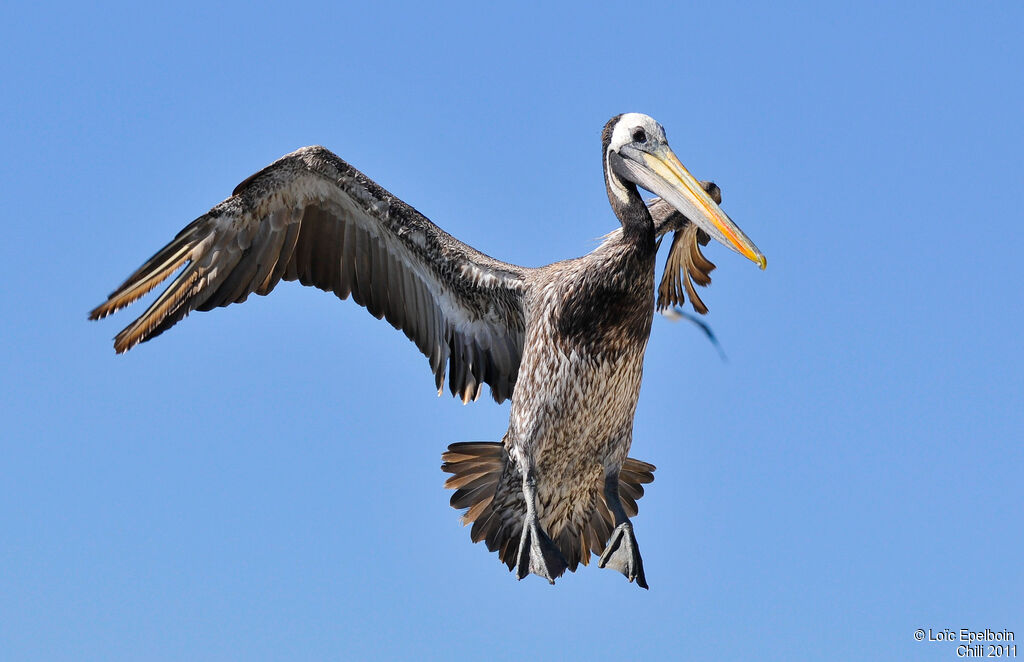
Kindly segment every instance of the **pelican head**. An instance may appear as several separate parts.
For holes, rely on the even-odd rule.
[[[758,264],[763,270],[766,265],[766,258],[736,224],[726,215],[682,164],[670,148],[663,127],[651,117],[638,113],[627,113],[611,119],[603,130],[604,167],[609,197],[621,219],[622,211],[642,203],[635,187],[641,187],[662,198],[711,237]]]

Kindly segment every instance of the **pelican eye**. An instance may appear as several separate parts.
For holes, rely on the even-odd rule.
[[[636,128],[633,132],[632,137],[635,142],[646,142],[647,136],[643,128]]]

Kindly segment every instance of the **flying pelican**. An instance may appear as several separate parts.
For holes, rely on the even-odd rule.
[[[237,185],[231,196],[191,223],[125,281],[89,317],[98,320],[134,302],[183,267],[147,310],[114,338],[115,351],[121,353],[166,331],[189,313],[245,301],[251,293],[267,295],[281,279],[298,281],[355,301],[405,333],[428,358],[440,394],[447,370],[450,391],[465,402],[478,397],[485,382],[498,402],[512,398],[509,427],[500,443],[453,443],[442,457],[454,508],[464,509],[474,543],[483,540],[520,579],[533,572],[551,582],[598,554],[600,567],[612,567],[647,589],[642,561],[629,517],[656,467],[628,457],[643,362],[653,317],[655,257],[662,233],[676,231],[660,293],[659,308],[682,303],[684,288],[698,312],[706,312],[690,280],[706,286],[712,265],[697,247],[713,238],[765,268],[765,257],[720,208],[717,186],[698,183],[669,148],[663,127],[647,115],[630,113],[611,118],[602,131],[603,166],[608,199],[621,224],[590,255],[529,269],[493,259],[458,241],[324,147],[306,147],[285,156]],[[638,193],[638,186],[661,197],[648,205]]]

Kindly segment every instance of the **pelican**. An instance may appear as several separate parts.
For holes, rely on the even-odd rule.
[[[455,443],[441,456],[453,507],[462,509],[474,542],[483,541],[521,579],[532,573],[551,582],[596,554],[599,567],[615,568],[642,588],[648,588],[631,520],[655,466],[627,457],[653,313],[655,260],[661,235],[675,231],[657,307],[680,305],[687,294],[697,312],[707,312],[691,282],[706,286],[712,265],[698,249],[712,238],[765,268],[765,257],[718,205],[720,193],[712,183],[698,183],[670,149],[662,126],[649,116],[631,112],[611,118],[602,131],[602,160],[608,198],[620,224],[591,254],[533,269],[496,260],[455,239],[327,149],[317,146],[298,149],[244,180],[229,197],[188,225],[89,314],[94,321],[127,306],[181,270],[143,314],[114,337],[118,354],[161,334],[190,313],[243,302],[253,293],[266,296],[281,280],[297,280],[356,302],[406,334],[428,359],[440,395],[446,374],[450,391],[465,402],[478,398],[485,383],[497,403],[512,398],[509,425],[501,442]],[[639,187],[659,197],[646,204]]]

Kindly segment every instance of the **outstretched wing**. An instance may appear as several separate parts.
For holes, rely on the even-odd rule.
[[[242,182],[230,197],[187,226],[167,245],[146,262],[90,314],[90,319],[101,319],[138,299],[183,267],[182,271],[143,314],[115,337],[114,348],[119,354],[160,334],[194,310],[205,311],[243,301],[252,293],[267,295],[281,279],[298,281],[355,301],[379,319],[383,317],[409,337],[429,359],[439,392],[448,368],[450,391],[465,402],[478,397],[485,382],[498,402],[511,397],[521,358],[524,328],[523,296],[525,268],[494,260],[449,235],[324,147],[306,147],[286,156]]]
[[[710,273],[716,266],[701,253],[700,247],[709,243],[710,237],[669,204],[659,198],[654,198],[647,202],[655,227],[656,236],[660,237],[670,231],[674,232],[662,280],[659,284],[657,310],[684,305],[684,289],[696,313],[706,314],[708,309],[695,290],[694,282],[702,287],[711,284]],[[702,182],[703,187],[717,204],[721,204],[721,190],[712,182]]]

